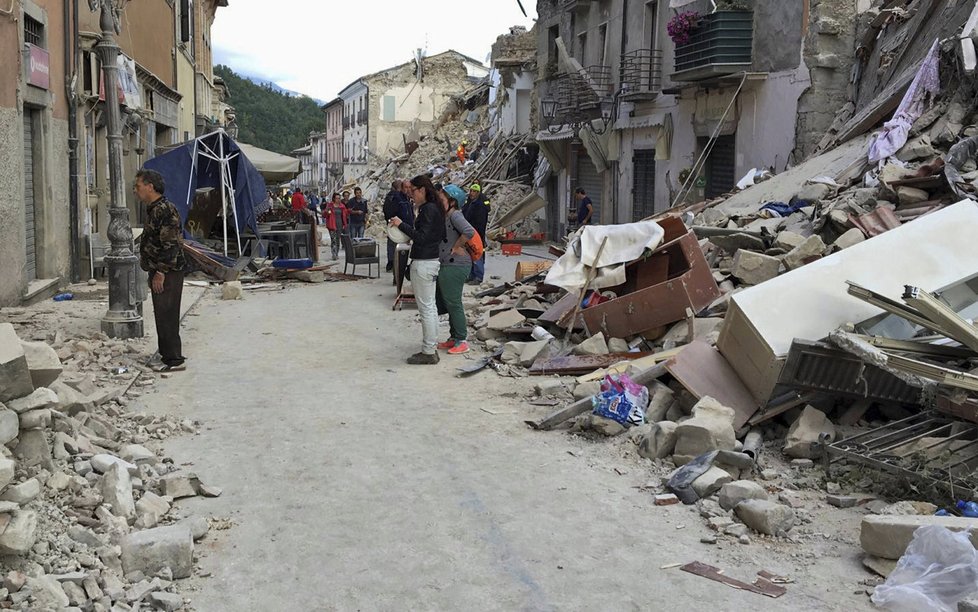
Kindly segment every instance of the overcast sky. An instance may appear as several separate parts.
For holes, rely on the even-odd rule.
[[[410,61],[415,48],[426,48],[429,56],[452,49],[486,63],[493,41],[515,24],[531,27],[536,16],[536,0],[521,0],[530,18],[524,17],[516,0],[350,0],[230,0],[229,6],[218,9],[212,32],[214,63],[228,65],[237,72],[274,82],[285,88],[325,101],[333,99],[341,89],[360,76]]]

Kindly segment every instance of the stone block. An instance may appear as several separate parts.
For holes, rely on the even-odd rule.
[[[761,238],[745,233],[738,233],[719,236],[711,236],[708,241],[728,253],[732,254],[740,250],[763,250],[764,246],[764,242]]]
[[[26,356],[24,350],[12,324],[8,323],[0,323],[0,402],[4,402],[29,395],[36,389],[33,384]]]
[[[589,429],[607,437],[611,437],[619,435],[625,432],[627,428],[616,421],[597,415],[592,414],[584,416],[582,426],[587,429]]]
[[[619,338],[611,338],[607,340],[609,352],[614,353],[625,353],[631,351],[627,341],[623,339]]]
[[[821,183],[811,183],[806,185],[796,194],[796,198],[813,204],[826,199],[834,192],[831,186]]]
[[[129,521],[135,516],[135,506],[133,500],[132,482],[128,471],[121,464],[115,464],[103,475],[101,489],[104,501],[110,506],[114,515]]]
[[[656,506],[676,505],[680,502],[679,498],[673,494],[660,494],[654,496],[654,502]]]
[[[725,484],[720,490],[719,499],[719,503],[722,508],[726,510],[730,510],[734,508],[741,502],[750,499],[760,499],[764,500],[768,499],[768,493],[764,487],[752,481],[746,480],[739,480]]]
[[[804,236],[791,231],[783,231],[778,233],[773,244],[774,249],[775,248],[783,249],[785,251],[790,251],[796,247],[804,243],[806,239]]]
[[[589,382],[579,383],[575,388],[573,394],[575,399],[582,399],[594,396],[600,392],[600,381],[591,381]]]
[[[826,502],[830,505],[840,508],[851,508],[856,506],[860,498],[854,496],[836,495],[831,494],[826,496]]]
[[[24,555],[34,546],[38,522],[36,512],[29,510],[21,510],[10,513],[10,521],[6,528],[0,536],[0,554]]]
[[[795,524],[795,514],[792,508],[775,502],[759,499],[749,499],[739,503],[735,508],[735,513],[742,522],[755,531],[769,535],[776,535],[780,533],[789,531]]]
[[[13,460],[0,456],[0,491],[7,487],[13,480],[15,476],[15,470],[16,464]]]
[[[0,404],[0,445],[6,445],[17,437],[19,430],[19,416],[13,411],[8,409],[2,404]]]
[[[20,461],[24,467],[42,466],[40,467],[51,468],[53,464],[52,459],[52,452],[43,430],[34,429],[20,432],[17,446],[14,449],[14,454]]]
[[[139,571],[145,576],[153,576],[165,568],[169,568],[173,577],[177,579],[190,577],[192,571],[193,551],[194,547],[191,530],[185,525],[164,526],[129,534],[122,541],[122,565],[127,576]]]
[[[860,533],[860,544],[867,554],[884,559],[898,560],[902,556],[910,542],[916,529],[925,525],[938,525],[955,532],[968,531],[972,544],[978,547],[978,530],[975,530],[976,520],[972,518],[952,516],[890,515],[868,515],[862,518]]]
[[[714,450],[732,450],[736,443],[735,433],[733,429],[734,410],[721,404],[711,397],[703,397],[693,408],[691,418],[679,424],[676,430],[676,445],[673,460],[678,465],[683,465],[701,454]]]
[[[548,348],[550,344],[550,340],[539,340],[541,341],[525,342],[519,357],[519,361],[520,365],[527,367],[531,366],[537,359],[543,356],[548,352]]]
[[[36,389],[27,396],[9,401],[6,405],[8,408],[19,414],[30,411],[53,407],[58,405],[59,399],[56,393],[50,389],[42,387]]]
[[[135,510],[137,518],[137,525],[141,528],[149,528],[156,527],[160,521],[170,509],[170,503],[163,498],[151,492],[146,492],[135,504]]]
[[[38,578],[30,577],[27,579],[26,588],[30,590],[34,599],[33,604],[33,609],[40,610],[63,610],[71,604],[62,586],[56,579],[49,575],[45,575]]]
[[[899,160],[905,162],[909,162],[919,160],[929,160],[939,155],[932,145],[931,139],[928,134],[923,134],[917,137],[909,139],[906,143],[894,156]]]
[[[791,270],[799,268],[810,260],[821,256],[826,247],[820,236],[814,235],[806,239],[805,242],[791,250],[785,255],[784,260],[785,265]]]
[[[243,298],[243,289],[241,281],[230,281],[222,284],[221,289],[221,300],[239,300]]]
[[[74,416],[81,412],[92,412],[94,408],[94,403],[86,396],[67,384],[57,380],[48,387],[58,395],[58,410],[70,416]]]
[[[161,591],[149,593],[148,598],[149,602],[157,609],[167,612],[174,612],[182,608],[184,603],[183,597],[178,594]]]
[[[10,486],[0,494],[0,501],[12,502],[22,506],[28,503],[38,496],[40,492],[41,484],[37,478],[31,478],[21,483]]]
[[[693,319],[693,338],[689,339],[689,326],[686,321],[682,321],[672,326],[660,340],[664,349],[668,350],[696,339],[702,339],[712,344],[719,335],[719,331],[723,324],[723,319],[719,317],[698,317]]]
[[[527,318],[515,309],[505,310],[490,317],[487,326],[490,330],[500,331],[521,325]]]
[[[667,412],[674,402],[674,392],[667,386],[655,380],[649,387],[650,391],[650,398],[649,405],[646,411],[646,420],[650,423],[656,423],[665,420]]]
[[[781,264],[780,259],[763,254],[744,250],[738,250],[734,257],[732,275],[745,284],[756,285],[778,276]]]
[[[52,414],[50,409],[44,408],[24,412],[19,415],[19,430],[42,429],[50,428],[52,423]]]
[[[824,413],[811,406],[806,406],[797,420],[789,428],[783,453],[794,458],[812,458],[812,445],[818,441],[821,434],[825,433],[830,436],[830,441],[835,439],[835,427]]]
[[[897,187],[896,193],[898,202],[901,207],[910,207],[928,201],[930,197],[929,193],[922,189],[906,186]]]
[[[858,228],[852,228],[844,233],[835,240],[834,245],[841,249],[847,248],[866,240],[866,238],[862,231]]]
[[[34,387],[45,387],[54,382],[61,374],[63,370],[63,366],[54,349],[45,342],[35,342],[21,341]]]
[[[161,480],[164,495],[174,499],[197,496],[197,493],[192,481],[191,477],[185,474],[176,473],[164,476]]]
[[[603,333],[599,332],[576,346],[572,352],[576,355],[604,355],[610,353],[609,348]]]
[[[663,459],[673,454],[676,442],[676,430],[678,426],[676,423],[668,421],[663,421],[652,424],[649,432],[640,439],[638,447],[638,454],[648,459]]]
[[[714,466],[709,468],[706,472],[694,480],[692,484],[693,489],[701,499],[708,497],[717,491],[723,486],[733,480],[729,473],[722,469]]]
[[[90,461],[94,470],[99,473],[106,473],[113,465],[118,464],[122,465],[132,476],[138,476],[138,466],[118,457],[104,453],[100,453],[91,457]]]
[[[206,536],[210,528],[210,525],[207,519],[203,517],[190,517],[179,522],[180,525],[185,525],[190,529],[192,537],[195,542]]]
[[[122,447],[120,453],[121,458],[128,462],[137,466],[147,464],[153,464],[158,462],[158,459],[154,453],[143,446],[136,444],[132,444]]]

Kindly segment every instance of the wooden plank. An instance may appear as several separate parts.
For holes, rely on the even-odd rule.
[[[652,352],[636,352],[632,353],[610,353],[602,355],[573,355],[561,357],[557,357],[535,362],[528,371],[532,375],[561,374],[578,374],[591,372],[597,369],[606,368],[622,361],[635,360],[654,355]]]
[[[709,396],[735,411],[734,430],[740,430],[757,411],[759,407],[750,392],[724,357],[710,345],[702,341],[696,341],[686,346],[684,350],[666,363],[667,370],[688,390],[698,399]]]
[[[684,349],[686,345],[663,351],[657,352],[651,355],[634,360],[623,361],[612,365],[607,368],[599,370],[579,376],[576,380],[578,383],[589,382],[603,379],[606,374],[619,374],[624,372],[631,368],[635,368],[642,369],[652,367],[661,362],[671,359]]]
[[[573,418],[592,409],[592,396],[577,401],[562,409],[556,411],[539,421],[526,420],[525,423],[532,428],[538,430],[549,430],[569,419]],[[667,373],[664,362],[643,371],[633,377],[633,381],[637,384],[647,385]]]

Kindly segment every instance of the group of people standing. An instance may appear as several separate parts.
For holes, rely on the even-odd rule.
[[[465,283],[481,283],[484,273],[484,253],[474,260],[469,249],[470,243],[485,244],[489,205],[482,195],[480,185],[470,185],[468,197],[459,186],[434,184],[425,174],[409,180],[399,179],[394,181],[384,203],[384,212],[389,224],[400,229],[412,239],[410,277],[422,324],[422,349],[407,359],[408,364],[436,364],[440,360],[437,350],[442,349],[453,355],[468,352],[467,322],[462,301],[462,291]],[[441,312],[449,315],[450,337],[438,343],[438,317]],[[388,242],[388,270],[392,270],[394,243]]]
[[[325,196],[321,198],[313,191],[307,199],[300,187],[284,196],[288,199],[288,204],[296,218],[296,223],[323,223],[330,234],[332,259],[337,260],[340,246],[340,235],[345,233],[354,239],[363,238],[369,213],[368,202],[363,197],[361,188],[355,187],[352,199],[349,191],[334,192],[328,200]]]

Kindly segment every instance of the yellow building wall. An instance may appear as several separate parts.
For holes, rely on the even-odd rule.
[[[195,71],[193,63],[182,51],[177,50],[177,91],[183,96],[180,103],[179,122],[179,141],[185,141],[195,137],[195,98],[194,93]]]

